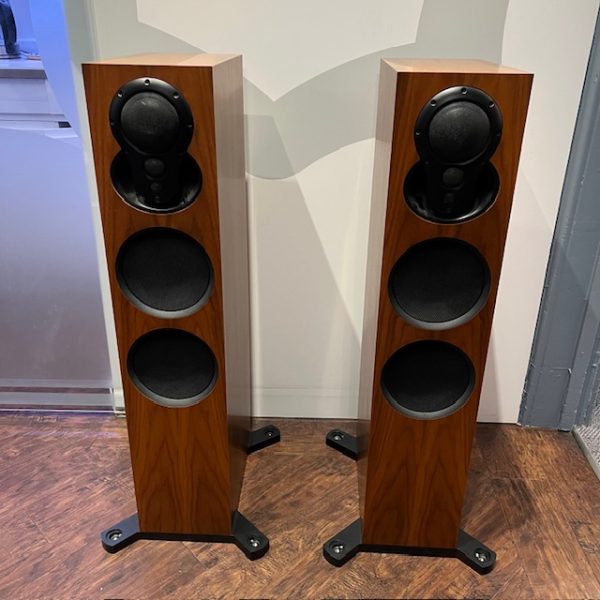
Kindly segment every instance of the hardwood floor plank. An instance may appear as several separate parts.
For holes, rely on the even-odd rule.
[[[600,598],[600,485],[570,435],[509,426],[481,425],[478,430],[463,515],[463,528],[498,552],[498,562],[492,574],[479,576],[457,560],[384,554],[360,554],[339,570],[322,559],[321,544],[358,516],[357,464],[324,445],[324,434],[335,426],[350,428],[352,424],[318,420],[271,420],[282,430],[282,442],[250,456],[239,509],[270,537],[271,549],[264,558],[250,563],[234,545],[143,540],[112,556],[102,550],[98,532],[135,511],[125,420],[108,416],[0,414],[0,531],[5,549],[0,566],[0,599],[62,598],[75,599],[234,598],[477,598],[500,599]]]

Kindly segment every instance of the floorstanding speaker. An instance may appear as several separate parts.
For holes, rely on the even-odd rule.
[[[324,556],[334,565],[340,566],[361,550],[457,557],[482,574],[492,569],[496,557],[492,551],[459,528],[493,314],[533,75],[486,62],[455,60],[383,60],[381,69],[361,365],[357,436],[336,429],[327,435],[327,444],[358,460],[361,517],[324,544]]]
[[[115,552],[139,538],[235,542],[250,559],[260,557],[268,550],[268,539],[237,511],[247,453],[279,440],[279,431],[271,425],[251,432],[251,378],[248,244],[248,214],[245,181],[242,78],[242,57],[231,55],[154,55],[128,57],[82,65],[84,78],[122,378],[137,508],[137,513],[100,534],[105,550]]]

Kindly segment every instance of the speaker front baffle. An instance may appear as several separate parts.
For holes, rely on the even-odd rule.
[[[138,539],[152,539],[233,542],[252,560],[267,553],[269,539],[237,510],[247,453],[279,441],[279,431],[273,425],[251,432],[251,386],[248,242],[248,211],[245,187],[242,78],[242,57],[233,55],[156,55],[126,57],[83,65],[84,78],[120,362],[137,507],[137,513],[102,532],[101,541],[107,552],[116,552]]]
[[[360,517],[323,545],[326,560],[339,567],[360,551],[457,557],[479,573],[489,572],[497,559],[493,551],[459,528],[481,388],[531,86],[533,75],[482,61],[384,59],[381,66],[361,364],[357,436],[335,429],[327,435],[326,444],[358,460]]]

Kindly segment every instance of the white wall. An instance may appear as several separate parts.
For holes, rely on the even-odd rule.
[[[371,180],[378,69],[380,57],[475,57],[534,71],[535,82],[516,195],[480,413],[481,420],[515,422],[517,418],[551,238],[599,1],[579,0],[573,3],[535,0],[430,0],[382,1],[376,4],[355,0],[320,2],[313,0],[292,4],[268,0],[219,2],[203,0],[88,0],[92,36],[99,58],[144,51],[222,51],[243,53],[246,79],[247,149],[252,225],[251,231],[255,389],[255,413],[265,415],[355,417],[365,271],[365,254]]]

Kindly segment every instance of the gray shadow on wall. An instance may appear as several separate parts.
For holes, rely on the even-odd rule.
[[[484,2],[477,0],[425,0],[415,43],[387,49],[361,57],[318,75],[289,92],[275,102],[250,82],[246,80],[245,92],[248,138],[248,170],[255,176],[273,179],[290,177],[322,157],[346,145],[374,137],[379,68],[381,58],[404,57],[432,58],[437,57],[474,58],[500,62],[507,9],[509,0],[491,0]]]

